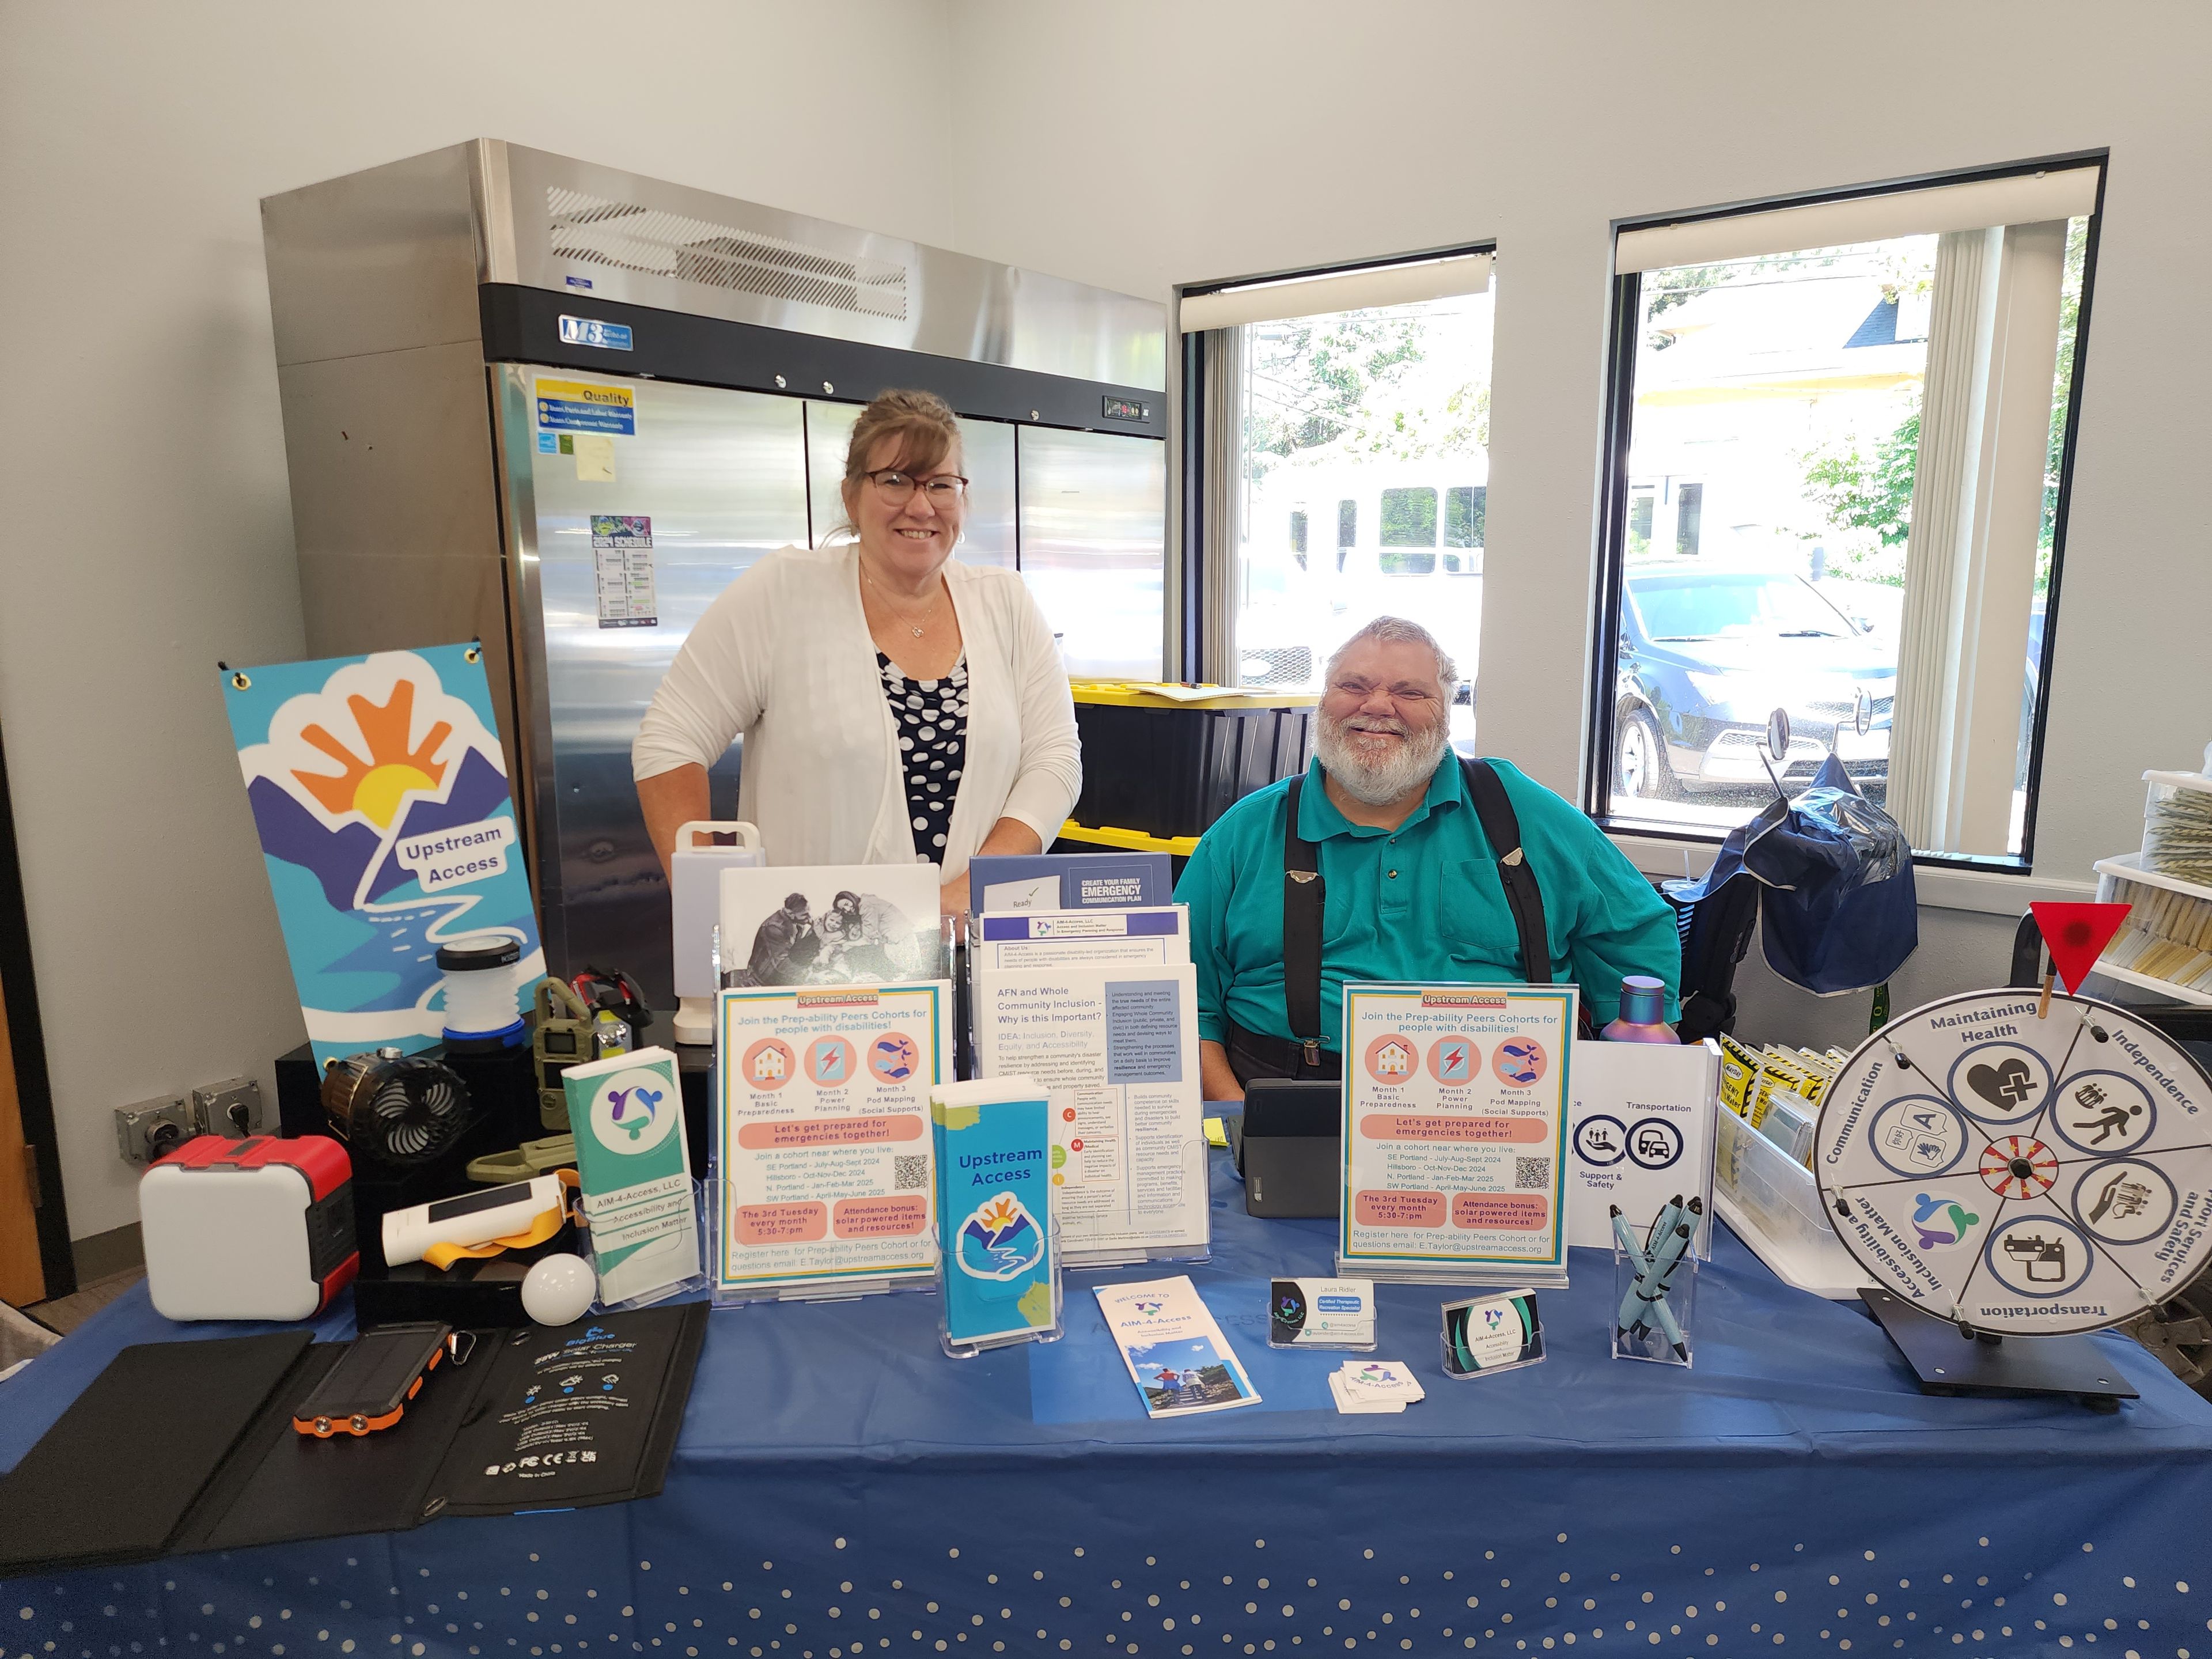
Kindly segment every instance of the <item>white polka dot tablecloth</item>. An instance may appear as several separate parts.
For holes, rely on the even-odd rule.
[[[1069,1274],[1062,1341],[954,1362],[938,1351],[933,1296],[747,1307],[714,1313],[665,1491],[633,1504],[490,1519],[438,1519],[411,1531],[79,1571],[0,1584],[0,1656],[88,1659],[333,1656],[852,1659],[959,1656],[1690,1655],[1981,1655],[2212,1659],[2212,1409],[2119,1337],[2094,1336],[2142,1395],[2108,1417],[2061,1402],[1923,1398],[1879,1327],[1858,1310],[1783,1287],[1722,1229],[1699,1282],[1697,1364],[1687,1370],[1609,1359],[1610,1267],[1601,1255],[1574,1252],[1570,1288],[1541,1297],[1550,1357],[1541,1365],[1462,1383],[1444,1377],[1435,1355],[1442,1287],[1381,1285],[1379,1355],[1414,1364],[1428,1395],[1398,1417],[1339,1417],[1325,1381],[1342,1355],[1267,1347],[1268,1275],[1329,1272],[1328,1224],[1255,1221],[1217,1158],[1212,1259],[1185,1266],[1266,1398],[1260,1407],[1151,1424],[1098,1320],[1091,1285],[1160,1269]],[[121,1346],[173,1336],[139,1291],[0,1389],[0,1460],[9,1463]]]

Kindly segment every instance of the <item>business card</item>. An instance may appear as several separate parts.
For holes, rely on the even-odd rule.
[[[1268,1328],[1270,1346],[1370,1349],[1376,1343],[1376,1310],[1374,1287],[1371,1279],[1275,1279],[1271,1285]]]

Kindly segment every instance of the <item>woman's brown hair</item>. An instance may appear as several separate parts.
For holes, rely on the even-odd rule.
[[[882,392],[864,409],[854,428],[849,442],[843,481],[844,491],[855,489],[869,470],[868,459],[884,437],[895,436],[901,441],[893,453],[900,471],[921,473],[934,469],[960,446],[960,431],[952,409],[937,395],[919,390],[893,390]]]

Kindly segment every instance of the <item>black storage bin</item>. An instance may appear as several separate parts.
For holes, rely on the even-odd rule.
[[[1304,768],[1308,757],[1315,698],[1273,692],[1224,690],[1197,701],[1174,698],[1142,686],[1077,684],[1073,690],[1083,750],[1084,785],[1073,817],[1082,827],[1123,830],[1166,840],[1200,836],[1237,799]]]

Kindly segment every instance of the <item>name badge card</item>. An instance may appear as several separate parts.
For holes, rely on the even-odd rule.
[[[809,1294],[926,1286],[936,1264],[929,1091],[951,1079],[951,982],[939,981],[807,989],[752,988],[720,993],[716,1140],[720,1186],[713,1290],[717,1304]]]
[[[1565,1191],[1562,1165],[1569,1106],[1568,1073],[1579,995],[1575,987],[1366,985],[1345,986],[1343,1158],[1337,1272],[1381,1279],[1517,1284],[1565,1283]]]

